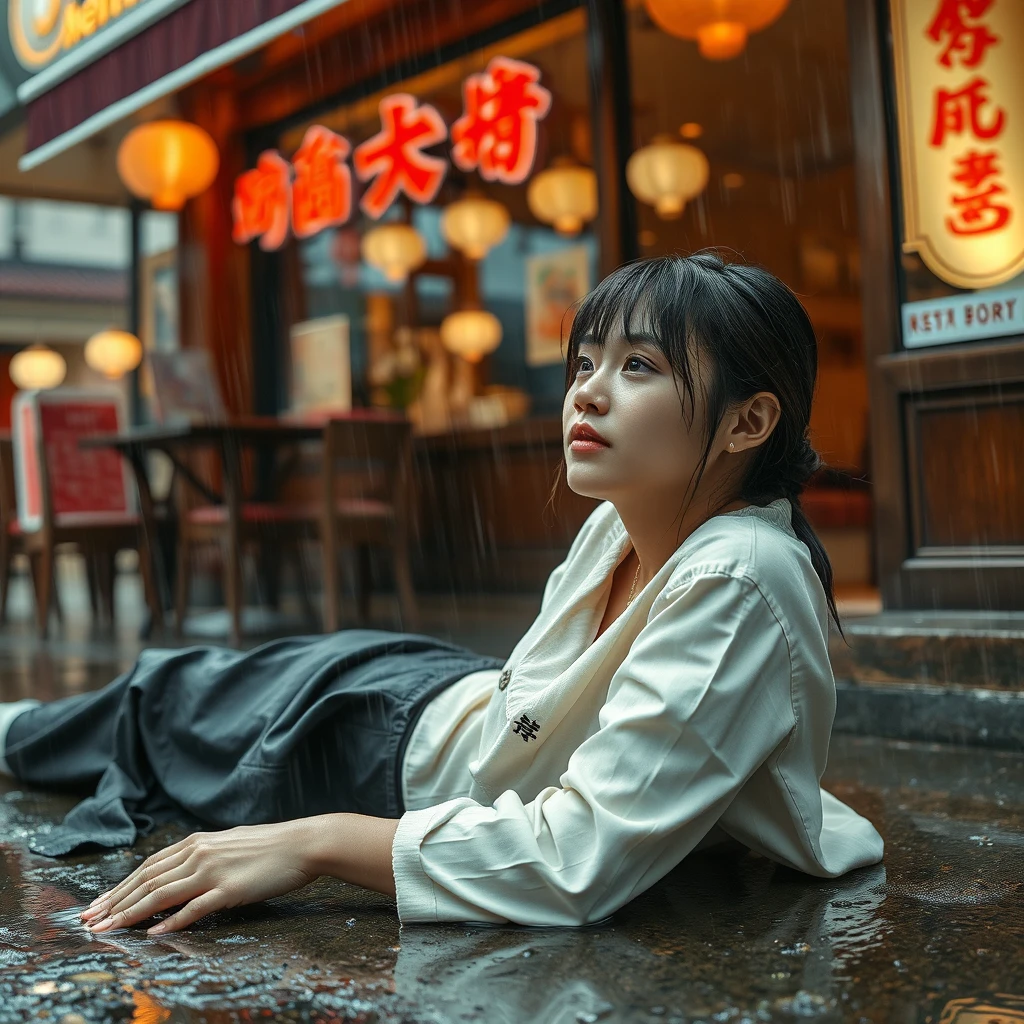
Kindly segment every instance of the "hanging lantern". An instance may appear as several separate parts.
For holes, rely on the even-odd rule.
[[[138,126],[128,133],[120,144],[117,156],[117,168],[123,183],[137,197],[149,200],[153,208],[160,210],[180,210],[187,199],[199,194],[207,189],[216,175],[219,164],[219,155],[213,139],[201,128],[187,122],[172,120],[158,120]]]
[[[726,60],[738,56],[744,49],[750,32],[762,30],[776,20],[788,6],[789,0],[645,0],[647,11],[654,22],[667,33],[686,39],[697,41],[700,53],[708,60]]]
[[[48,389],[55,388],[63,382],[67,369],[65,360],[58,352],[44,345],[35,344],[16,353],[11,360],[9,367],[10,378],[16,386],[23,390]]]
[[[680,216],[687,201],[699,194],[706,186],[709,174],[708,160],[701,150],[689,145],[675,141],[672,137],[663,135],[655,138],[652,143],[635,152],[627,161],[626,176],[630,189],[638,199],[653,206],[662,219],[673,219]]]
[[[558,158],[552,167],[538,174],[531,180],[527,193],[527,202],[532,213],[542,222],[552,224],[559,233],[565,235],[575,235],[581,231],[585,222],[592,220],[596,216],[598,208],[596,175],[593,170],[575,164],[563,158]]]
[[[446,206],[441,223],[442,233],[450,245],[471,259],[480,260],[504,239],[509,229],[510,217],[508,210],[499,202],[477,195],[468,195]]]
[[[86,344],[83,356],[88,366],[111,380],[117,380],[126,373],[138,367],[142,358],[142,345],[138,338],[130,333],[118,330],[106,330],[93,335]]]
[[[502,338],[502,327],[500,321],[492,313],[478,309],[468,309],[454,312],[445,317],[440,326],[440,334],[443,345],[449,351],[472,363],[479,362],[484,356],[497,348]]]
[[[386,223],[369,230],[362,239],[361,250],[365,261],[383,272],[389,281],[398,282],[405,280],[409,273],[425,261],[427,252],[425,240],[412,226],[401,223]]]

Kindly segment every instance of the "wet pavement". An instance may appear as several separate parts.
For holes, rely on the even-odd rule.
[[[830,882],[810,879],[738,849],[693,855],[604,924],[580,930],[457,925],[399,927],[392,899],[352,886],[324,880],[288,897],[217,915],[178,935],[152,940],[140,929],[93,937],[79,924],[77,914],[96,894],[129,872],[140,858],[181,836],[171,828],[150,836],[135,849],[52,860],[28,853],[26,839],[60,818],[72,800],[0,786],[0,1020],[111,1021],[375,1021],[728,1022],[785,1020],[938,1022],[941,1018],[966,1024],[1024,1019],[1024,759],[1016,754],[836,736],[826,785],[878,824],[888,844],[885,863]]]
[[[830,882],[808,878],[737,848],[695,854],[603,924],[579,930],[457,925],[399,927],[392,899],[326,879],[284,898],[214,916],[173,937],[150,938],[140,929],[92,937],[77,921],[80,910],[149,854],[184,834],[166,827],[129,851],[101,852],[53,860],[29,853],[28,838],[51,827],[74,802],[68,797],[20,790],[12,780],[0,779],[0,1021],[109,1022],[346,1021],[617,1022],[871,1021],[910,1024],[1006,1024],[1024,1017],[1024,754],[835,735],[825,785],[877,824],[887,843],[885,863]],[[99,685],[133,657],[134,637],[104,636],[71,625],[44,649],[17,625],[0,635],[0,700],[36,692],[47,697]],[[520,614],[532,614],[526,605],[485,610],[426,609],[425,619],[450,622],[459,641],[500,654]]]

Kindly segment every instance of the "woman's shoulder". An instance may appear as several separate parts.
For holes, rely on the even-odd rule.
[[[796,535],[792,527],[792,506],[786,498],[780,498],[765,506],[751,505],[739,510],[714,516],[705,522],[686,539],[677,552],[677,561],[665,590],[672,590],[700,575],[723,575],[745,579],[760,589],[776,594],[796,591],[803,594],[820,588],[820,583],[812,565],[808,548]]]

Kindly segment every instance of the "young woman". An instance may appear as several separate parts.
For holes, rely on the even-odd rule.
[[[801,488],[820,462],[806,438],[817,366],[814,331],[796,296],[766,271],[705,253],[635,262],[610,275],[580,304],[569,337],[563,422],[566,480],[572,491],[602,500],[547,583],[537,619],[504,664],[425,637],[369,631],[282,640],[245,654],[214,648],[144,652],[133,670],[101,691],[48,704],[0,708],[0,751],[10,772],[30,785],[96,790],[55,831],[37,839],[34,848],[55,855],[82,844],[129,845],[158,818],[173,816],[209,828],[155,854],[82,913],[94,933],[134,925],[178,907],[150,932],[178,931],[210,912],[283,894],[324,874],[395,896],[401,922],[460,921],[579,926],[605,918],[662,877],[694,849],[730,838],[797,870],[829,878],[882,859],[883,841],[869,822],[818,786],[827,758],[836,697],[827,649],[829,615],[837,621],[829,561],[799,506]]]

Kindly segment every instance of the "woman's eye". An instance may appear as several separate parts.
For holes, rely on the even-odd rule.
[[[632,356],[627,359],[625,367],[632,372],[640,372],[651,369],[648,364],[638,357]]]
[[[634,373],[638,370],[651,370],[644,360],[635,355],[630,355],[622,365],[629,368],[632,361],[638,366],[631,368]],[[592,369],[590,365],[590,360],[584,354],[577,359],[577,373]]]

